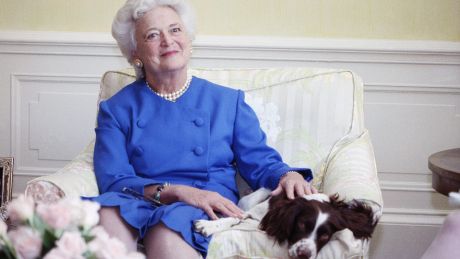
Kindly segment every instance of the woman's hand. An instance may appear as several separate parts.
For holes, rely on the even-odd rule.
[[[183,185],[173,185],[166,188],[164,192],[168,191],[173,192],[178,201],[181,201],[203,210],[207,213],[212,220],[218,219],[216,212],[226,216],[242,218],[243,211],[235,204],[228,199],[215,192],[203,190]]]
[[[318,193],[318,191],[306,181],[302,175],[293,171],[288,173],[281,177],[279,184],[275,190],[270,194],[274,195],[278,195],[284,191],[289,199],[293,199],[297,196],[310,195],[308,194]]]

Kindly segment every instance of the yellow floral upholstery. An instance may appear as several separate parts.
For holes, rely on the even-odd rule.
[[[346,199],[362,199],[368,201],[375,209],[377,217],[381,215],[381,210],[383,203],[376,170],[374,154],[369,135],[363,123],[363,83],[357,75],[347,70],[307,68],[235,69],[216,69],[199,68],[189,70],[193,75],[204,78],[219,84],[241,89],[246,92],[246,100],[256,112],[270,144],[282,154],[284,160],[292,166],[309,167],[314,170],[314,185],[320,190],[328,194],[338,193]],[[26,193],[37,199],[53,200],[52,196],[93,196],[98,194],[92,164],[93,142],[86,149],[65,167],[54,174],[40,177],[29,182]],[[216,234],[209,248],[209,258],[284,258],[287,250],[274,244],[272,240],[257,229],[247,230],[235,229]],[[101,80],[100,101],[108,98],[135,79],[133,69],[124,71],[108,71]],[[323,254],[340,254],[347,258],[355,256],[366,256],[368,243],[349,238],[343,233],[337,238],[337,248],[330,246]]]

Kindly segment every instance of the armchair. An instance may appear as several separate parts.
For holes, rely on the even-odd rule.
[[[383,203],[377,176],[374,154],[368,131],[364,128],[363,107],[363,83],[357,75],[347,70],[304,68],[240,69],[204,69],[199,68],[189,70],[194,75],[220,84],[242,89],[246,92],[246,99],[256,112],[270,144],[280,152],[284,160],[292,166],[309,167],[313,169],[314,177],[313,184],[322,192],[329,194],[337,193],[346,200],[357,199],[366,200],[375,210],[378,218],[381,214]],[[66,196],[94,196],[98,194],[92,163],[92,156],[94,145],[93,140],[76,158],[58,172],[31,180],[26,186],[26,194],[38,201],[53,201]],[[216,234],[210,244],[208,258],[248,258],[286,257],[286,251],[256,229],[250,231],[243,229],[236,229]],[[123,87],[134,80],[133,70],[106,72],[101,81],[99,101],[107,99]],[[349,242],[339,249],[349,249],[340,253],[342,258],[350,258],[356,256],[367,256],[368,242],[358,242],[351,237]],[[240,193],[246,193],[248,187],[240,180]]]

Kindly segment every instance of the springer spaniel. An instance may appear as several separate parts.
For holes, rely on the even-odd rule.
[[[338,199],[338,195],[328,196],[324,194],[314,194],[289,200],[284,194],[270,197],[270,191],[266,189],[259,190],[241,199],[239,206],[246,211],[243,219],[227,217],[212,221],[204,220],[195,221],[195,230],[206,236],[229,229],[245,220],[252,220],[259,223],[259,227],[281,244],[287,241],[288,253],[291,258],[308,259],[316,258],[317,254],[331,238],[333,234],[346,228],[352,231],[355,238],[360,239],[366,239],[370,238],[378,220],[371,207],[362,201],[354,200],[347,202]]]

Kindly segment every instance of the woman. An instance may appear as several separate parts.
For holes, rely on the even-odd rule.
[[[138,237],[143,240],[148,258],[196,258],[206,254],[209,239],[193,231],[193,221],[199,219],[217,219],[219,214],[223,216],[241,217],[242,212],[235,204],[238,198],[235,174],[237,169],[253,189],[263,187],[274,189],[275,196],[283,191],[290,197],[316,192],[304,179],[311,180],[310,169],[292,168],[283,163],[278,153],[266,145],[265,136],[252,109],[245,103],[243,92],[224,87],[187,74],[187,67],[192,51],[191,43],[194,35],[193,18],[190,8],[186,2],[179,0],[128,0],[115,16],[112,32],[123,54],[136,69],[137,80],[100,105],[94,155],[94,166],[101,195],[92,199],[101,203],[101,223],[111,235],[117,236],[134,251]],[[157,207],[152,205],[148,200],[154,200],[164,205]],[[137,193],[145,199],[136,199]]]

